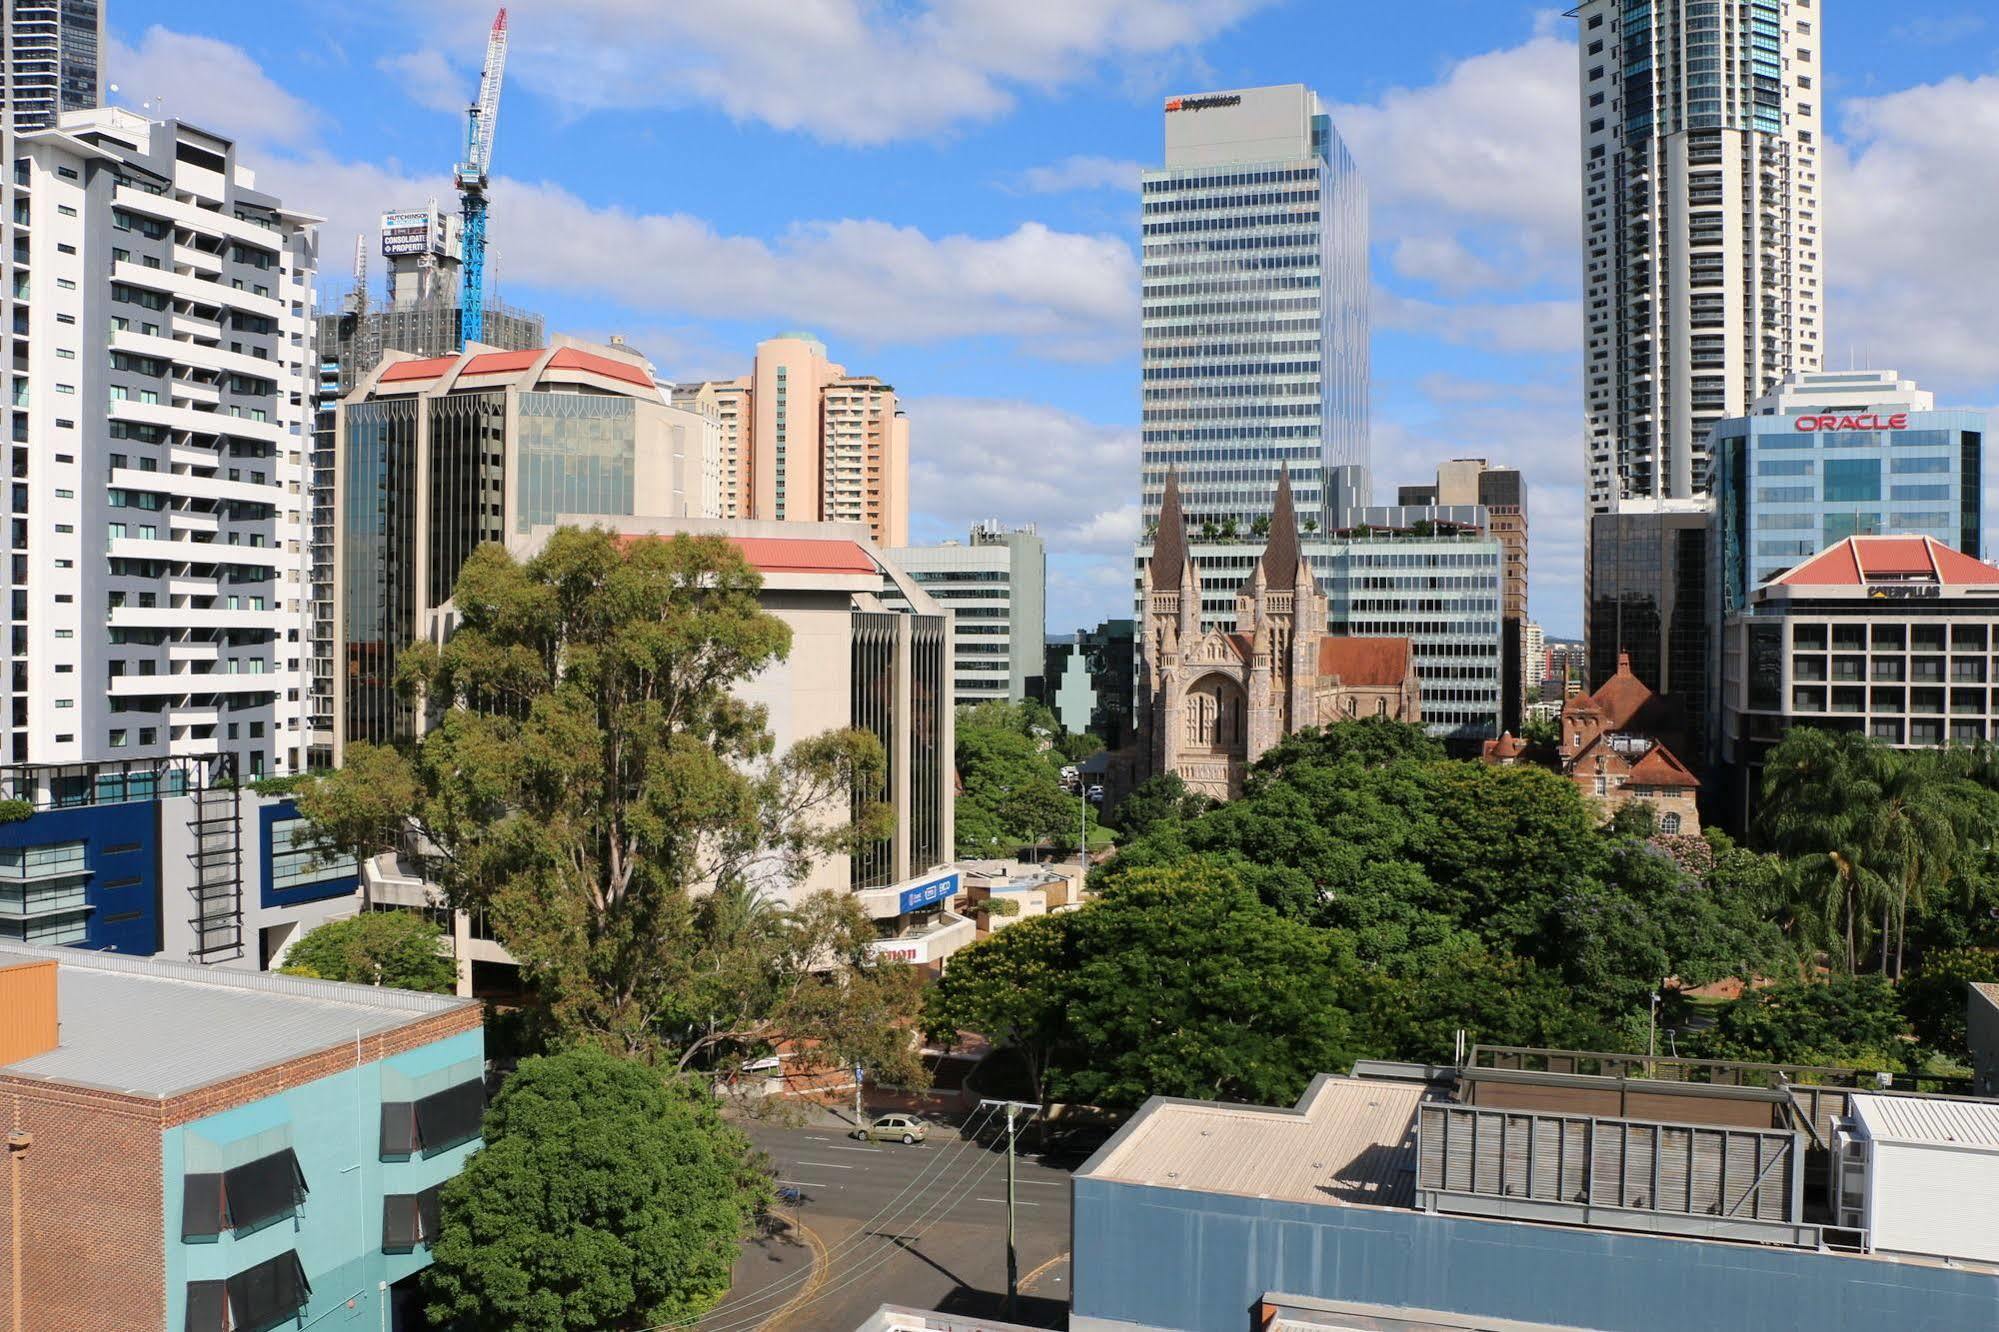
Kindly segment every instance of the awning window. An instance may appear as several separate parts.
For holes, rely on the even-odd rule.
[[[217,1173],[195,1173],[184,1176],[181,1236],[185,1242],[213,1239],[226,1232],[246,1233],[294,1214],[309,1191],[293,1149],[287,1147],[245,1164]]]
[[[308,1302],[311,1291],[295,1251],[288,1251],[231,1277],[226,1281],[230,1332],[268,1332],[295,1318]]]
[[[231,1225],[240,1234],[294,1214],[306,1195],[307,1187],[294,1152],[288,1148],[223,1173],[226,1204]]]
[[[191,1281],[187,1287],[185,1332],[229,1332],[226,1283],[219,1281]]]
[[[434,1186],[417,1194],[386,1195],[384,1199],[384,1249],[393,1252],[406,1252],[421,1244],[427,1247],[434,1244],[439,1232],[439,1194],[441,1186]]]
[[[408,1101],[384,1103],[381,1108],[381,1128],[380,1155],[384,1158],[404,1158],[415,1154],[418,1144],[414,1104]]]
[[[451,1086],[415,1102],[415,1116],[419,1143],[425,1153],[433,1153],[470,1141],[479,1136],[485,1105],[485,1090],[482,1080],[474,1079]]]

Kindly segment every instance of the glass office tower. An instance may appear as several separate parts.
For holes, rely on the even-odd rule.
[[[1367,201],[1361,176],[1315,94],[1300,84],[1168,98],[1165,105],[1165,165],[1143,177],[1143,445],[1141,497],[1148,552],[1168,469],[1176,470],[1189,521],[1247,535],[1272,512],[1279,476],[1288,468],[1301,521],[1308,532],[1329,528],[1324,468],[1368,464],[1369,295]],[[1237,583],[1204,576],[1204,620],[1232,616]],[[1204,571],[1201,545],[1194,546],[1195,563]]]

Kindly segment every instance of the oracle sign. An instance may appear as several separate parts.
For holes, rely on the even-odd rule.
[[[1816,415],[1797,417],[1794,422],[1795,430],[1801,432],[1826,432],[1900,430],[1908,428],[1908,415],[1903,412],[1884,416],[1877,414],[1855,415]]]

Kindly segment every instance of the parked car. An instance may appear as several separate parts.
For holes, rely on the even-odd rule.
[[[878,1117],[867,1125],[857,1128],[850,1133],[851,1137],[872,1141],[898,1141],[904,1144],[912,1144],[922,1141],[927,1137],[928,1125],[916,1116],[904,1114],[893,1114]]]
[[[1039,1153],[1044,1164],[1058,1168],[1073,1169],[1084,1163],[1116,1133],[1118,1125],[1098,1122],[1068,1126],[1058,1125],[1051,1128]]]
[[[1087,797],[1091,803],[1101,804],[1105,797],[1104,787],[1100,784],[1091,784],[1087,790]]]

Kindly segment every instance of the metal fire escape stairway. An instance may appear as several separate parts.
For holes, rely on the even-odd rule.
[[[190,958],[203,963],[229,961],[243,957],[242,861],[240,831],[240,795],[233,785],[222,789],[207,788],[195,793],[189,827],[194,843],[190,858],[194,871],[193,897],[198,914],[190,920],[195,940]]]

